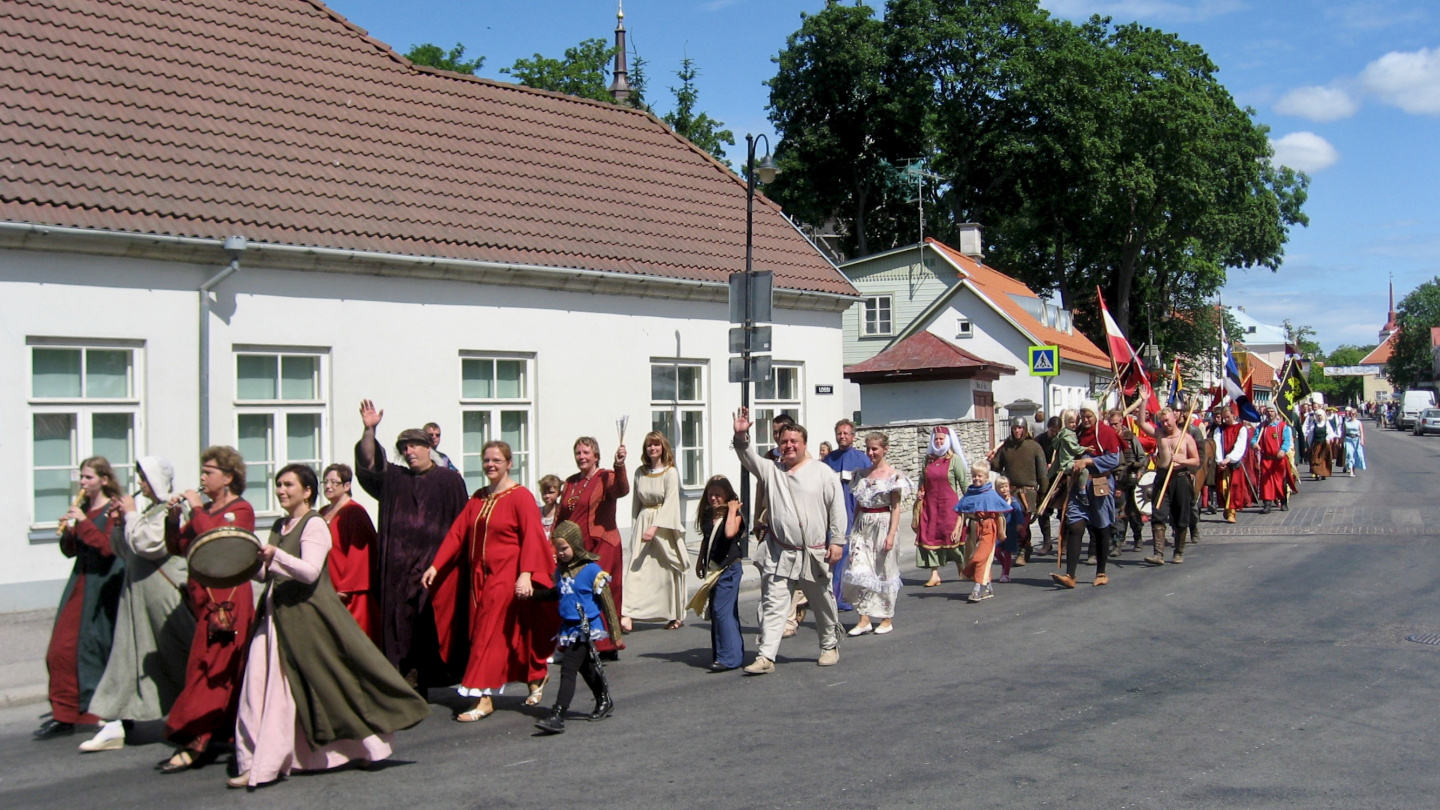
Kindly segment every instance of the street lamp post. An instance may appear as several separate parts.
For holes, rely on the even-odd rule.
[[[770,154],[770,145],[767,137],[762,134],[758,136],[747,134],[746,185],[745,288],[748,294],[754,287],[753,248],[753,211],[757,180],[761,184],[768,184],[773,181],[778,171]],[[741,404],[748,414],[751,402],[752,367],[751,363],[752,339],[755,333],[754,308],[749,306],[743,324],[745,337],[741,353],[744,374],[741,384]],[[740,497],[747,523],[750,518],[750,473],[742,466],[740,477]],[[756,147],[762,139],[765,143],[766,151],[758,167],[756,163]]]

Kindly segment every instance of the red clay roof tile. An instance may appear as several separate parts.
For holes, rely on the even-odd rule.
[[[328,8],[310,0],[11,0],[0,6],[0,211],[7,221],[216,238],[238,232],[255,241],[718,281],[744,267],[745,188],[743,181],[647,114],[626,108],[415,66]],[[754,265],[774,272],[781,288],[854,295],[850,283],[762,195],[755,206]]]
[[[928,331],[922,330],[860,363],[845,368],[844,376],[852,381],[873,380],[891,376],[954,378],[980,376],[996,379],[1000,374],[1013,375],[1017,370],[1012,366],[985,360],[956,346]]]

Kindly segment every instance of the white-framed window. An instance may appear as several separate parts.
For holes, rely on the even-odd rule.
[[[866,337],[888,336],[893,335],[893,296],[889,295],[866,296],[863,300],[863,311],[861,329],[861,336]]]
[[[672,445],[683,488],[701,488],[707,479],[705,447],[706,425],[706,365],[701,362],[672,359],[653,359],[651,363],[651,385],[652,429],[665,435]]]
[[[245,496],[259,514],[279,511],[274,497],[273,486],[276,471],[291,463],[305,463],[320,473],[328,440],[326,351],[322,349],[279,349],[264,347],[235,347],[235,430],[236,448],[245,459],[247,484]]]
[[[460,401],[462,421],[462,450],[458,466],[471,492],[487,484],[481,462],[484,443],[496,439],[508,442],[512,451],[512,479],[533,489],[532,464],[534,417],[533,359],[529,356],[467,355],[460,358]]]
[[[772,366],[772,375],[770,380],[755,382],[755,420],[756,452],[762,455],[773,447],[775,442],[771,432],[771,422],[778,413],[785,413],[797,422],[803,423],[802,416],[803,408],[802,395],[803,389],[802,366],[798,364],[784,364],[776,362]]]
[[[52,528],[68,509],[78,489],[79,463],[87,457],[104,456],[110,463],[121,491],[132,491],[138,437],[142,435],[142,343],[125,341],[76,343],[30,338],[28,399],[31,433],[31,526]]]
[[[973,328],[970,319],[961,317],[956,319],[956,324],[955,335],[957,339],[967,339],[973,337]]]

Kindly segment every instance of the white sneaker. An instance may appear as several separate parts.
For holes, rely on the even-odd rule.
[[[82,752],[96,752],[122,749],[125,744],[125,733],[122,721],[116,720],[105,723],[94,737],[80,744],[78,749]]]

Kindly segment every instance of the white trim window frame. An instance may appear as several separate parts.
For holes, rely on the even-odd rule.
[[[273,485],[276,472],[291,463],[304,463],[321,473],[330,443],[328,405],[328,350],[250,346],[234,348],[235,378],[234,421],[235,447],[246,460],[246,498],[258,514],[279,514],[280,510],[274,496]]]
[[[535,384],[533,355],[474,352],[461,352],[459,376],[461,423],[461,453],[453,458],[471,492],[487,484],[481,464],[484,443],[497,439],[509,443],[512,453],[511,478],[534,491]]]
[[[894,309],[893,302],[894,296],[890,294],[865,296],[861,303],[860,336],[864,338],[894,336]]]
[[[956,317],[956,339],[968,339],[973,337],[974,333],[973,324],[970,318],[963,317]]]
[[[755,420],[756,452],[762,455],[774,447],[775,442],[771,432],[771,423],[777,414],[782,412],[787,414],[798,423],[803,424],[804,404],[804,367],[802,363],[786,362],[774,362],[772,366],[772,375],[770,380],[755,382]]]
[[[27,342],[28,468],[27,500],[32,542],[54,540],[54,528],[78,492],[79,462],[91,456],[102,456],[112,463],[117,485],[124,492],[134,491],[134,461],[144,450],[143,396],[143,341],[94,341],[29,338]]]
[[[699,489],[705,485],[707,478],[706,442],[708,366],[705,361],[670,358],[651,358],[651,430],[660,432],[666,436],[672,446],[683,489]]]

